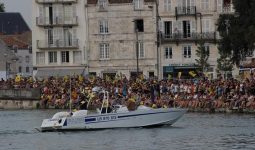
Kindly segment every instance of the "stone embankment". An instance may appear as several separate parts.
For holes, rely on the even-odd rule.
[[[41,95],[40,93],[40,89],[1,89],[0,92],[0,109],[34,109],[39,108],[40,99]]]

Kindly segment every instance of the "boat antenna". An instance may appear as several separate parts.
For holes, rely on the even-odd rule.
[[[71,81],[72,77],[71,79],[71,73],[69,78],[70,82],[70,105],[69,103],[70,109],[70,114],[72,114],[72,92],[71,85]]]

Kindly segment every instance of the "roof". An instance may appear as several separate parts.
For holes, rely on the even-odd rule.
[[[18,46],[16,47],[19,49],[24,49],[28,48],[29,45],[26,43],[18,39],[14,36],[3,36],[5,37],[0,37],[0,39],[2,39],[8,47]]]
[[[20,34],[26,32],[31,31],[27,24],[23,18],[20,13],[7,12],[4,12],[0,13],[0,34],[10,35],[13,34]]]

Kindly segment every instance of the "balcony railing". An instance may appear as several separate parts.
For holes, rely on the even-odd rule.
[[[50,41],[49,39],[49,41],[43,40],[37,40],[37,48],[40,49],[57,49],[61,48],[65,49],[66,48],[71,49],[75,49],[79,48],[78,39],[71,40],[67,40],[59,39],[58,40],[54,40]]]
[[[36,0],[37,3],[77,3],[77,0]]]
[[[232,6],[230,5],[226,6],[224,6],[222,10],[222,13],[225,14],[229,14],[234,13],[234,10]]]
[[[162,34],[162,42],[166,43],[169,42],[174,42],[189,41],[193,41],[195,42],[202,39],[202,40],[211,41],[216,41],[216,33],[214,32],[206,32],[204,33],[192,33],[188,34],[180,33],[166,34]]]
[[[179,16],[192,15],[196,15],[196,6],[190,6],[186,7],[175,7],[175,13],[176,17]]]
[[[39,26],[66,26],[64,25],[69,26],[77,26],[78,24],[78,17],[76,16],[74,17],[55,17],[51,19],[48,17],[37,17],[36,20],[36,24]]]

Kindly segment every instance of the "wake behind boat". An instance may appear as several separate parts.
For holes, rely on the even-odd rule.
[[[96,129],[119,128],[143,127],[145,127],[164,125],[171,125],[184,115],[187,109],[173,108],[164,108],[154,109],[149,107],[143,106],[139,106],[135,111],[129,111],[126,106],[116,105],[110,113],[107,109],[104,112],[103,108],[104,102],[108,103],[108,92],[104,92],[104,101],[102,105],[101,110],[97,110],[97,112],[93,114],[89,114],[87,110],[80,110],[72,113],[68,112],[59,112],[54,115],[51,119],[44,119],[40,128],[41,131],[67,130],[91,130]]]

